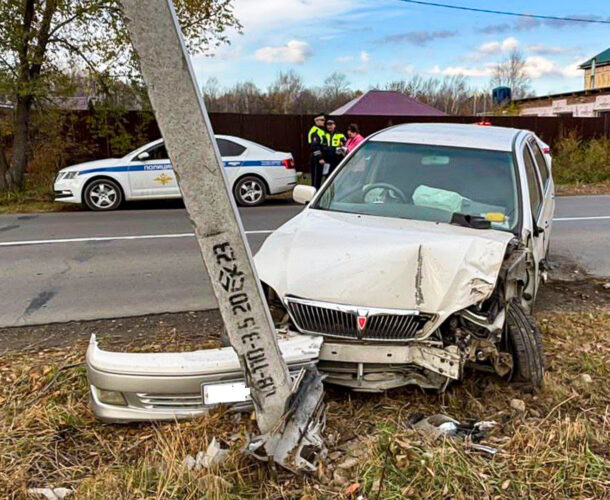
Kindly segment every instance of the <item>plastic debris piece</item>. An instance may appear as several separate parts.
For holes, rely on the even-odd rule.
[[[31,488],[27,490],[27,493],[34,496],[42,496],[48,500],[61,500],[67,497],[73,493],[73,490],[66,488],[59,487],[57,488]]]

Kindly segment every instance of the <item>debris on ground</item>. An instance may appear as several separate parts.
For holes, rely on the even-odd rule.
[[[67,497],[73,493],[73,490],[67,488],[60,487],[56,488],[28,488],[27,493],[33,496],[43,497],[49,500],[61,500]]]
[[[581,382],[585,384],[589,384],[593,382],[593,381],[592,377],[588,374],[584,373],[582,373],[579,378]]]
[[[515,410],[521,413],[524,413],[526,409],[526,405],[524,401],[520,399],[515,398],[510,400],[510,407]]]
[[[229,449],[222,449],[218,443],[215,437],[214,437],[208,446],[206,452],[201,452],[197,453],[196,457],[189,455],[184,459],[183,463],[188,470],[199,470],[204,468],[207,469],[220,465],[225,461],[229,453]]]
[[[498,449],[485,445],[478,442],[485,437],[491,429],[493,429],[498,423],[494,421],[482,421],[470,420],[458,421],[446,415],[438,414],[426,417],[421,414],[416,414],[408,417],[408,422],[414,430],[423,436],[435,440],[439,438],[449,437],[458,440],[462,440],[466,442],[468,448],[476,451],[480,451],[492,455],[496,454]]]

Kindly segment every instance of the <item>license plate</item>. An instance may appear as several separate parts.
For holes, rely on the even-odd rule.
[[[249,401],[251,400],[250,393],[250,389],[246,386],[245,382],[232,382],[230,383],[202,384],[202,392],[203,402],[205,406],[227,403],[233,403]]]

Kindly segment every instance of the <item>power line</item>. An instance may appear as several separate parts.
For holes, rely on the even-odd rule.
[[[603,20],[576,18],[553,16],[531,14],[492,10],[466,7],[439,3],[416,0],[398,0],[406,3],[421,4],[419,5],[432,6],[467,11],[502,15],[520,17],[569,22],[580,22],[589,23],[610,24],[610,20]]]

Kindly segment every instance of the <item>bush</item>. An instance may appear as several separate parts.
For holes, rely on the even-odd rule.
[[[600,183],[610,180],[610,139],[605,138],[585,140],[572,133],[557,142],[553,150],[553,174],[556,184],[583,184]]]

